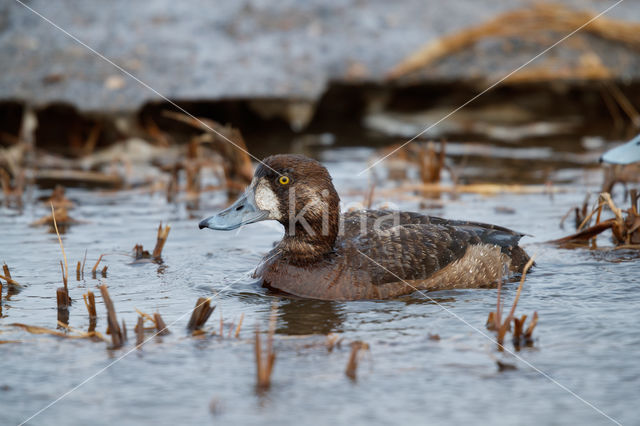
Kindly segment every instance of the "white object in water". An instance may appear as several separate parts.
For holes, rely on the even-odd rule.
[[[624,144],[614,148],[604,153],[600,159],[601,162],[616,164],[629,164],[637,162],[640,162],[640,134],[630,141]]]

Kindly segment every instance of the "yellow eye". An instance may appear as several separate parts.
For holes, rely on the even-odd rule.
[[[290,178],[287,176],[280,176],[278,180],[278,182],[282,185],[288,185],[290,182]]]

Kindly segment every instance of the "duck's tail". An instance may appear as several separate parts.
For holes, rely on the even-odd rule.
[[[519,246],[515,246],[510,249],[509,257],[511,258],[511,263],[510,268],[512,272],[518,273],[522,273],[525,266],[530,259],[530,257],[523,248]],[[534,261],[532,267],[536,266]]]

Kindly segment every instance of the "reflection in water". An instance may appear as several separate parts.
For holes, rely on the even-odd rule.
[[[340,302],[293,299],[283,299],[278,309],[279,323],[280,325],[276,331],[278,334],[293,335],[322,334],[334,333],[342,331],[342,324],[346,318]]]
[[[443,293],[451,294],[453,292],[449,290],[444,292],[415,292],[397,299],[403,302],[407,305],[420,304],[428,304],[439,305],[444,304],[456,302],[456,298],[452,296],[447,298]]]

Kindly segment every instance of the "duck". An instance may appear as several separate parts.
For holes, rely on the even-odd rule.
[[[327,169],[318,161],[299,154],[280,154],[267,157],[257,167],[251,182],[244,193],[229,207],[199,222],[199,228],[226,231],[261,221],[272,220],[284,225],[284,236],[257,266],[253,275],[266,288],[300,298],[340,301],[390,299],[420,291],[429,291],[485,287],[493,285],[504,278],[521,273],[530,256],[518,244],[524,234],[497,225],[440,218],[419,213],[390,210],[363,210],[340,213],[340,199]]]
[[[640,162],[640,134],[631,140],[608,151],[603,154],[600,158],[601,163],[617,164],[626,165]]]

